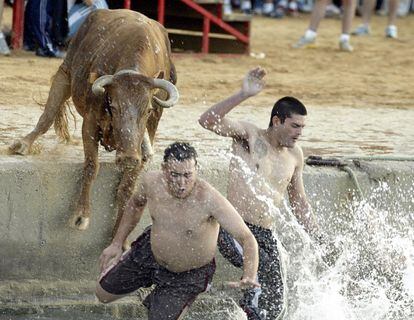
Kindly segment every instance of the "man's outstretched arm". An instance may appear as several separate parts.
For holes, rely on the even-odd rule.
[[[207,129],[212,131],[220,135],[236,138],[246,138],[246,131],[242,123],[225,118],[226,114],[230,112],[235,107],[248,98],[257,94],[264,88],[264,81],[263,79],[266,73],[264,69],[259,67],[249,71],[243,81],[242,88],[236,93],[214,105],[201,115],[199,119],[200,125]]]
[[[222,227],[224,229],[228,232],[239,242],[243,249],[243,266],[244,270],[242,279],[238,282],[231,282],[230,285],[234,287],[256,287],[260,286],[256,281],[258,265],[258,247],[256,239],[244,222],[242,218],[228,200],[221,195],[218,191],[212,188],[211,193],[212,194],[210,203],[212,204],[211,213]]]
[[[105,270],[108,266],[114,264],[118,262],[122,255],[122,247],[126,240],[128,236],[139,222],[141,218],[145,208],[147,200],[143,185],[141,184],[138,188],[138,192],[131,197],[127,203],[125,210],[116,233],[111,243],[102,253],[99,259],[101,272]]]
[[[309,234],[313,236],[318,233],[319,229],[312,211],[312,209],[309,203],[304,189],[303,180],[303,155],[301,151],[301,157],[299,163],[300,163],[296,168],[290,183],[288,187],[288,194],[290,203],[294,214],[298,221],[304,228]]]

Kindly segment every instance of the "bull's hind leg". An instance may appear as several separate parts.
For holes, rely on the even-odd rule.
[[[71,96],[70,76],[64,70],[61,65],[60,67],[53,79],[53,80],[45,108],[44,112],[39,119],[35,129],[22,139],[13,142],[9,149],[11,153],[24,155],[28,154],[33,143],[39,136],[47,132],[53,123],[61,108],[65,108],[64,102]]]
[[[79,230],[85,230],[89,227],[91,213],[90,206],[90,192],[92,184],[96,177],[99,169],[98,156],[98,143],[99,139],[98,134],[98,130],[95,119],[91,119],[88,115],[85,115],[82,127],[82,134],[85,158],[80,196],[74,213],[69,222],[70,226]]]

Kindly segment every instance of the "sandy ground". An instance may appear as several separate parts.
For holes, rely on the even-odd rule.
[[[239,80],[248,69],[257,65],[265,67],[268,73],[266,90],[252,103],[257,105],[270,102],[283,95],[293,95],[312,105],[332,105],[413,106],[414,92],[412,84],[414,80],[414,15],[398,20],[400,39],[395,41],[384,37],[386,17],[374,17],[372,27],[373,33],[371,37],[351,38],[356,51],[350,54],[339,51],[337,43],[340,31],[340,21],[335,19],[325,19],[320,25],[318,45],[315,49],[294,50],[290,47],[302,34],[306,28],[309,16],[305,15],[300,18],[294,18],[279,20],[255,18],[252,24],[252,54],[265,53],[264,60],[246,56],[229,57],[208,55],[204,56],[179,55],[175,60],[177,66],[182,103],[187,105],[200,100],[215,101],[226,96],[229,91],[238,88]],[[18,104],[25,105],[33,103],[33,98],[42,100],[46,98],[49,87],[49,79],[60,64],[59,60],[39,58],[29,53],[19,52],[8,58],[0,58],[0,82],[2,90],[0,97],[0,105]],[[4,24],[11,20],[10,8],[6,8]],[[358,24],[360,19],[356,18],[354,24]]]
[[[176,118],[169,116],[169,130],[160,139],[165,140],[181,127],[186,126],[188,122],[194,122],[203,109],[238,89],[242,78],[248,69],[260,65],[267,69],[266,88],[260,95],[249,100],[248,103],[253,109],[242,111],[242,117],[249,117],[251,110],[267,115],[275,100],[286,95],[291,95],[301,99],[307,106],[313,106],[319,110],[329,110],[327,120],[332,114],[333,110],[341,111],[355,109],[380,110],[385,115],[397,110],[407,110],[402,113],[401,120],[405,120],[404,112],[411,116],[414,114],[414,56],[414,14],[398,20],[399,40],[385,39],[384,32],[387,18],[374,16],[372,26],[372,36],[351,39],[356,51],[352,53],[339,52],[338,47],[338,39],[340,32],[340,21],[335,19],[325,19],[321,24],[316,48],[297,50],[291,48],[292,44],[300,38],[308,23],[309,15],[304,15],[298,18],[290,18],[278,20],[255,17],[252,24],[252,35],[251,56],[241,56],[178,54],[174,57],[178,74],[178,86],[181,96],[179,106],[181,114]],[[16,51],[9,57],[0,57],[0,108],[3,112],[0,122],[0,145],[6,145],[11,138],[28,132],[35,124],[41,112],[37,103],[46,101],[51,77],[57,69],[62,60],[36,57],[32,52]],[[6,26],[11,22],[11,9],[6,7],[4,21]],[[375,111],[370,111],[365,113],[375,127]],[[414,135],[412,128],[406,128],[404,135]],[[355,18],[354,25],[360,23],[360,18]],[[211,133],[207,139],[217,139]],[[379,146],[378,151],[383,151],[384,146]],[[350,123],[356,119],[344,119]],[[199,136],[202,141],[205,136]]]

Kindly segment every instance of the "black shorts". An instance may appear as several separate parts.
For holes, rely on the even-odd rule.
[[[282,311],[283,307],[283,294],[284,292],[277,242],[272,232],[273,231],[245,222],[257,240],[259,249],[259,257],[258,280],[261,285],[261,288],[248,289],[244,291],[244,296],[240,301],[240,305],[246,313],[249,320],[273,320],[278,318]],[[240,244],[228,233],[224,229],[220,228],[218,240],[218,248],[223,257],[235,266],[239,268],[243,266],[243,250]]]
[[[104,274],[100,280],[100,284],[103,289],[111,294],[120,295],[124,295],[132,292],[140,288],[155,286],[151,293],[146,297],[143,303],[148,309],[148,320],[178,319],[184,309],[192,303],[200,293],[206,291],[212,280],[215,270],[215,260],[200,268],[178,273],[172,272],[163,267],[156,262],[151,250],[150,235],[151,230],[149,226],[136,241],[132,243],[131,248],[127,253],[123,255],[121,261]]]

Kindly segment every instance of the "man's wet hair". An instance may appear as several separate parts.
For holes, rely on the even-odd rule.
[[[197,163],[197,153],[193,146],[186,142],[174,142],[167,147],[164,152],[164,163],[168,162],[170,160],[174,160],[179,161],[181,162],[186,160],[193,159],[195,160],[195,163]]]
[[[307,115],[307,111],[304,105],[297,99],[293,97],[288,96],[280,99],[274,104],[271,114],[269,125],[269,128],[273,126],[272,120],[274,116],[278,117],[283,124],[286,118],[290,118],[293,114],[303,115],[303,116]]]

